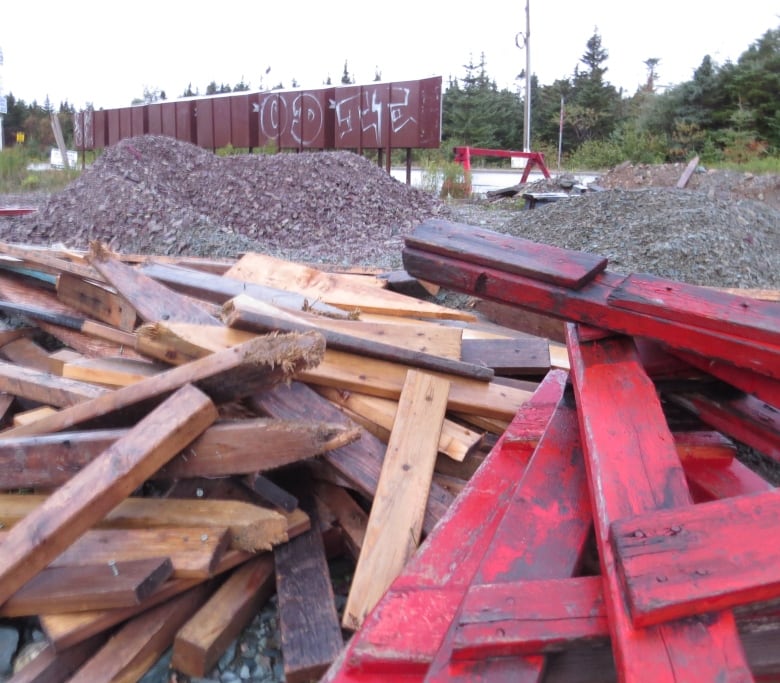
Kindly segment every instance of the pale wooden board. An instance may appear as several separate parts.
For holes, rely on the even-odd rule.
[[[409,368],[404,365],[326,349],[325,358],[317,367],[297,373],[297,379],[314,384],[355,391],[371,395],[398,400]],[[448,410],[511,421],[519,407],[529,399],[532,392],[498,384],[437,373],[430,373],[451,381]]]
[[[226,276],[302,294],[314,301],[319,300],[343,309],[376,312],[392,315],[467,320],[475,320],[473,314],[425,302],[384,289],[360,284],[335,274],[325,273],[309,267],[256,253],[247,253],[227,271]]]
[[[410,369],[405,381],[396,418],[374,498],[360,555],[344,612],[342,624],[345,628],[354,629],[359,628],[368,612],[372,609],[415,551],[420,538],[424,510],[433,475],[441,426],[446,411],[449,382],[444,379]]]

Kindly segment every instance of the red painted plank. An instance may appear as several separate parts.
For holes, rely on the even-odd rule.
[[[406,245],[457,258],[467,258],[470,262],[499,267],[505,271],[531,277],[564,287],[578,289],[591,280],[607,266],[607,259],[596,255],[543,244],[477,227],[438,219],[429,219],[416,227],[412,235],[406,237]]]
[[[539,580],[477,585],[470,589],[467,600],[481,607],[461,616],[452,656],[457,659],[474,659],[503,656],[531,655],[560,650],[567,646],[584,643],[595,639],[608,637],[608,624],[603,600],[601,577]]]
[[[686,476],[697,501],[706,501],[774,490],[773,485],[764,479],[738,460],[734,459],[726,467],[712,467],[710,463],[702,461],[683,461]]]
[[[675,351],[674,355],[694,367],[735,387],[775,407],[780,408],[780,381],[724,362],[704,357],[697,354]]]
[[[754,448],[763,454],[780,462],[780,410],[774,408],[754,397],[742,394],[734,398],[715,399],[702,394],[692,393],[678,394],[668,394],[669,399],[695,414],[705,423],[735,439]]]
[[[714,289],[669,280],[646,274],[630,274],[609,296],[608,303],[613,306],[716,331],[722,331],[740,337],[746,337],[780,346],[780,302],[765,301],[727,293]]]
[[[577,416],[572,396],[565,395],[552,417],[505,514],[481,562],[480,567],[444,642],[431,665],[426,682],[470,680],[475,666],[463,661],[466,657],[453,658],[462,622],[470,623],[484,608],[473,588],[477,585],[571,577],[578,565],[592,525],[584,463],[577,425]],[[514,662],[523,675],[515,679],[528,682],[541,680],[545,659],[535,658]],[[501,669],[505,663],[484,661],[480,665],[482,677],[491,677],[494,667]],[[460,647],[468,649],[470,643],[461,641]]]
[[[780,597],[780,545],[771,541],[780,525],[780,495],[771,491],[679,508],[648,513],[634,518],[619,520],[611,524],[611,535],[633,623],[638,627]]]
[[[405,680],[422,680],[468,588],[492,537],[512,498],[512,493],[521,479],[533,451],[533,445],[527,440],[512,440],[513,435],[527,433],[526,418],[539,429],[538,438],[562,395],[567,378],[567,372],[553,369],[542,381],[531,399],[520,408],[515,418],[459,496],[365,621],[361,629],[352,636],[340,660],[332,666],[322,681],[359,682],[387,681],[389,676]]]
[[[456,291],[472,294],[484,299],[513,304],[519,307],[547,315],[635,336],[645,337],[665,343],[672,349],[694,352],[780,379],[780,346],[765,343],[696,327],[610,306],[607,300],[610,294],[625,278],[606,271],[596,276],[589,284],[578,290],[568,289],[530,278],[462,260],[407,247],[403,252],[404,267],[408,273]]]
[[[38,209],[34,207],[0,207],[0,216],[5,217],[20,216],[35,212]]]
[[[634,628],[625,603],[616,560],[609,536],[610,526],[614,521],[656,509],[690,505],[691,498],[655,388],[642,368],[632,340],[622,337],[589,343],[580,343],[575,325],[569,324],[566,331],[591,495],[613,651],[619,676],[624,681],[743,681],[752,680],[731,612],[711,613],[706,619],[678,621],[644,629]]]

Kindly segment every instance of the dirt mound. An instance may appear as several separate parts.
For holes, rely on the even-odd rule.
[[[347,151],[219,157],[196,146],[161,136],[144,136],[127,139],[105,150],[93,165],[63,191],[51,196],[35,214],[2,225],[3,240],[42,244],[62,243],[70,247],[85,248],[91,240],[100,240],[123,252],[220,256],[233,256],[249,250],[316,261],[323,248],[332,259],[352,264],[373,262],[389,250],[401,251],[404,237],[419,222],[442,211],[442,203],[430,194],[400,183],[366,158]]]
[[[687,182],[685,189],[706,194],[711,199],[732,200],[749,199],[763,202],[780,211],[780,176],[771,174],[757,174],[717,169],[708,169],[700,165]],[[595,184],[606,189],[638,189],[650,187],[675,188],[686,168],[685,163],[654,165],[623,163],[598,178]]]

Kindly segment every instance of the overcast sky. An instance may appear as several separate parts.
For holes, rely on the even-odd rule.
[[[39,0],[31,5],[1,11],[0,44],[5,60],[0,72],[2,90],[28,102],[50,100],[56,106],[65,99],[79,110],[90,103],[99,108],[126,106],[146,90],[162,89],[170,100],[181,95],[189,83],[202,94],[210,81],[232,85],[244,80],[253,90],[282,83],[289,89],[294,78],[302,88],[320,88],[329,76],[338,85],[345,63],[358,84],[372,82],[378,69],[384,81],[413,80],[430,76],[461,77],[470,58],[476,63],[484,52],[487,72],[502,87],[514,90],[520,82],[515,80],[526,63],[526,53],[515,45],[516,34],[526,32],[525,0],[492,0],[463,4],[459,1],[391,0],[376,2],[302,0],[283,2],[221,0],[213,4],[174,0],[136,0],[124,3],[82,0]],[[587,40],[597,30],[608,53],[606,80],[630,94],[646,79],[646,59],[658,58],[659,84],[686,82],[707,53],[719,64],[734,60],[768,30],[780,27],[780,0],[741,0],[737,3],[693,0],[530,0],[530,67],[544,85],[571,75],[585,50]]]

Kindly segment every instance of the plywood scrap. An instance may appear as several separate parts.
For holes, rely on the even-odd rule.
[[[340,654],[343,644],[325,550],[314,506],[304,501],[304,508],[313,520],[312,528],[288,543],[277,547],[274,552],[280,628],[285,678],[290,683],[301,683],[318,678]]]
[[[234,400],[279,383],[299,370],[319,362],[324,352],[324,340],[316,332],[303,335],[267,335],[253,339],[246,343],[203,358],[78,404],[31,424],[5,432],[6,436],[32,435],[59,431],[137,404],[143,401],[155,400],[189,383],[195,384],[217,401]]]
[[[134,681],[140,679],[152,664],[173,644],[176,633],[183,625],[207,600],[211,591],[211,585],[202,584],[136,617],[120,628],[97,653],[84,664],[70,679],[70,683],[94,683],[98,681]]]
[[[207,312],[205,304],[181,295],[122,262],[112,255],[104,245],[93,243],[87,260],[132,306],[140,318],[148,323],[160,320],[174,320],[207,324],[218,324],[217,320]]]
[[[318,300],[348,311],[354,310],[400,316],[441,319],[475,320],[473,314],[422,301],[380,288],[357,284],[351,279],[344,279],[336,274],[325,273],[309,267],[269,256],[255,253],[247,253],[225,274],[229,277],[299,293],[311,300]]]
[[[3,544],[3,552],[0,558],[0,604],[4,603],[11,595],[47,565],[69,545],[122,501],[164,463],[188,444],[216,418],[216,409],[206,395],[187,385],[150,413],[99,458],[67,482],[11,529]]]
[[[9,617],[32,616],[49,613],[77,612],[98,609],[108,609],[121,608],[139,604],[172,575],[173,567],[168,557],[113,561],[75,566],[58,566],[45,568],[12,595],[0,608],[0,615]]]
[[[446,409],[450,387],[447,380],[410,369],[403,388],[396,418],[374,498],[363,545],[351,586],[342,622],[345,628],[358,629],[366,616],[402,569],[405,563],[416,549],[422,530],[423,513],[433,473],[441,427]]]
[[[175,636],[171,666],[184,674],[202,677],[207,676],[228,646],[254,617],[271,595],[274,587],[274,559],[268,555],[260,555],[234,571],[209,599],[181,628]]]

